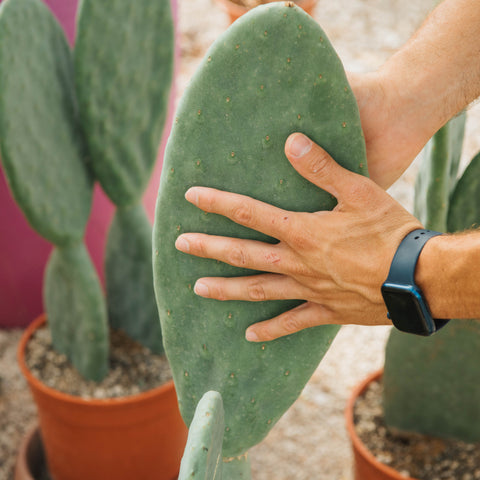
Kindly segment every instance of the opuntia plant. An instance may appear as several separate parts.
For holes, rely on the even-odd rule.
[[[161,338],[158,315],[154,301],[151,259],[151,228],[140,205],[140,199],[153,167],[165,118],[172,74],[173,52],[173,25],[169,0],[127,2],[115,0],[107,3],[85,0],[80,4],[74,66],[73,56],[61,28],[48,9],[40,0],[6,0],[0,8],[0,145],[3,167],[13,195],[32,227],[56,246],[48,262],[45,276],[44,303],[55,349],[66,355],[86,378],[99,381],[108,371],[108,333],[107,310],[101,286],[83,242],[85,227],[90,211],[94,179],[98,177],[105,190],[120,207],[113,223],[107,249],[107,268],[108,310],[113,327],[122,328],[155,351],[161,351]]]
[[[194,416],[189,429],[189,433],[184,455],[181,462],[179,480],[195,479],[214,480],[222,480],[222,448],[225,425],[224,418],[223,400],[220,394],[214,391],[209,391],[203,395],[196,408]]]
[[[173,24],[169,0],[136,0],[132,3],[121,0],[102,2],[95,0],[83,0],[80,5],[77,25],[78,29],[74,53],[75,78],[81,123],[92,160],[91,164],[95,177],[117,208],[107,242],[105,270],[109,320],[112,326],[121,329],[156,353],[163,352],[162,339],[153,286],[152,257],[152,228],[141,202],[155,162],[167,112],[173,65]]]
[[[83,242],[84,231],[90,210],[94,181],[87,168],[87,152],[78,120],[71,52],[62,30],[48,10],[39,0],[6,0],[0,8],[0,128],[2,165],[14,197],[35,230],[56,246],[48,262],[45,279],[44,299],[55,348],[68,356],[82,374],[88,378],[99,380],[106,374],[108,367],[108,335],[106,309],[100,284]]]
[[[478,382],[478,365],[480,361],[480,324],[478,320],[453,320],[432,337],[422,338],[392,330],[386,350],[384,378],[384,411],[387,424],[397,430],[418,432],[439,437],[450,437],[469,442],[478,442],[480,438],[480,424],[477,420],[480,414],[480,386]],[[473,158],[462,175],[458,178],[465,122],[465,113],[452,120],[434,135],[426,149],[417,181],[415,196],[415,212],[427,228],[445,232],[456,232],[471,228],[480,222],[480,154]]]
[[[211,47],[181,100],[174,127],[168,142],[154,224],[154,278],[166,353],[172,368],[182,414],[187,426],[191,423],[197,404],[205,392],[212,390],[222,394],[225,411],[225,433],[222,456],[232,470],[237,462],[246,462],[238,471],[245,472],[248,468],[245,452],[263,438],[298,396],[330,345],[339,328],[333,325],[314,328],[264,344],[254,344],[245,341],[245,330],[252,323],[273,317],[298,305],[299,301],[242,302],[238,301],[222,302],[200,298],[193,293],[194,281],[203,276],[235,276],[256,273],[208,260],[189,256],[175,250],[175,240],[181,232],[198,232],[276,242],[276,240],[242,227],[216,215],[201,212],[184,200],[185,191],[196,184],[244,194],[289,210],[314,211],[334,208],[336,200],[298,175],[285,157],[284,144],[290,133],[301,131],[323,146],[342,165],[356,172],[367,174],[365,148],[357,106],[340,61],[324,32],[315,21],[290,1],[257,7],[233,24]]]

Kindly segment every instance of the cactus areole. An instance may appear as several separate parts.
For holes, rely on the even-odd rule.
[[[201,276],[235,276],[255,273],[209,260],[193,257],[176,251],[173,244],[181,232],[199,232],[276,242],[217,215],[204,213],[184,200],[185,190],[194,185],[208,186],[244,194],[289,210],[315,211],[333,208],[336,200],[298,175],[285,157],[284,144],[290,133],[301,131],[323,146],[340,164],[356,172],[367,174],[365,148],[357,106],[340,61],[322,29],[302,10],[289,2],[270,4],[257,7],[237,21],[212,45],[181,101],[167,148],[156,211],[154,230],[154,265],[155,287],[164,336],[164,346],[172,368],[182,414],[188,425],[192,420],[196,405],[206,391],[215,390],[221,393],[225,408],[224,457],[238,456],[263,439],[274,424],[296,399],[328,348],[338,330],[337,326],[317,327],[264,344],[249,343],[245,339],[245,330],[252,323],[271,318],[298,305],[298,301],[247,302],[235,301],[223,302],[197,297],[193,291],[194,282]]]

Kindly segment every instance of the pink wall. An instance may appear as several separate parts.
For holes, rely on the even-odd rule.
[[[0,327],[24,327],[43,311],[41,289],[42,291],[43,272],[51,247],[48,243],[32,230],[10,195],[3,173],[0,168]],[[101,278],[103,279],[102,264],[106,233],[113,214],[113,206],[103,192],[96,185],[91,217],[87,227],[86,242]],[[169,113],[154,172],[150,183],[144,196],[144,204],[149,216],[153,222],[154,211],[166,141],[172,124],[175,87],[173,86],[170,98]],[[75,34],[75,14],[78,0],[44,0],[61,23],[71,44]],[[177,17],[177,0],[171,0],[175,21]],[[175,58],[178,59],[178,41]]]

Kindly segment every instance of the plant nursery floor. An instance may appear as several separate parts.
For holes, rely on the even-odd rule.
[[[383,363],[383,350],[390,327],[369,327],[347,326],[342,329],[329,351],[298,400],[279,422],[263,442],[250,451],[254,480],[351,480],[351,454],[344,424],[344,410],[347,399],[353,387],[371,372],[380,368]],[[412,3],[401,0],[319,0],[314,15],[326,32],[348,70],[362,72],[375,69],[409,38],[436,2],[432,0],[418,0]],[[25,382],[21,377],[15,358],[16,348],[21,331],[0,331],[0,480],[12,480],[14,460],[21,438],[35,419],[35,411]],[[227,16],[210,0],[179,0],[179,29],[180,61],[177,78],[177,96],[181,95],[197,65],[211,43],[227,26]],[[414,164],[389,192],[411,210],[413,184],[416,166]],[[471,120],[467,128],[466,156],[470,157],[480,149],[479,141],[469,132],[480,130],[478,108],[473,107],[469,114]]]

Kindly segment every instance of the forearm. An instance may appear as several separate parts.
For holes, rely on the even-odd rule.
[[[398,179],[436,131],[444,125],[447,121],[480,95],[480,2],[476,0],[445,0],[432,13],[413,37],[375,73],[364,75],[350,75],[349,79],[358,101],[366,143],[369,168],[372,179],[385,189]]]
[[[480,2],[476,0],[445,0],[431,13],[422,26],[403,48],[390,58],[379,72],[389,87],[386,91],[389,95],[393,95],[398,106],[397,113],[401,113],[406,124],[414,125],[425,138],[429,138],[453,116],[463,109],[480,95]]]
[[[415,276],[416,281],[424,293],[434,318],[480,318],[480,230],[463,233],[439,236],[429,240],[420,255]]]

